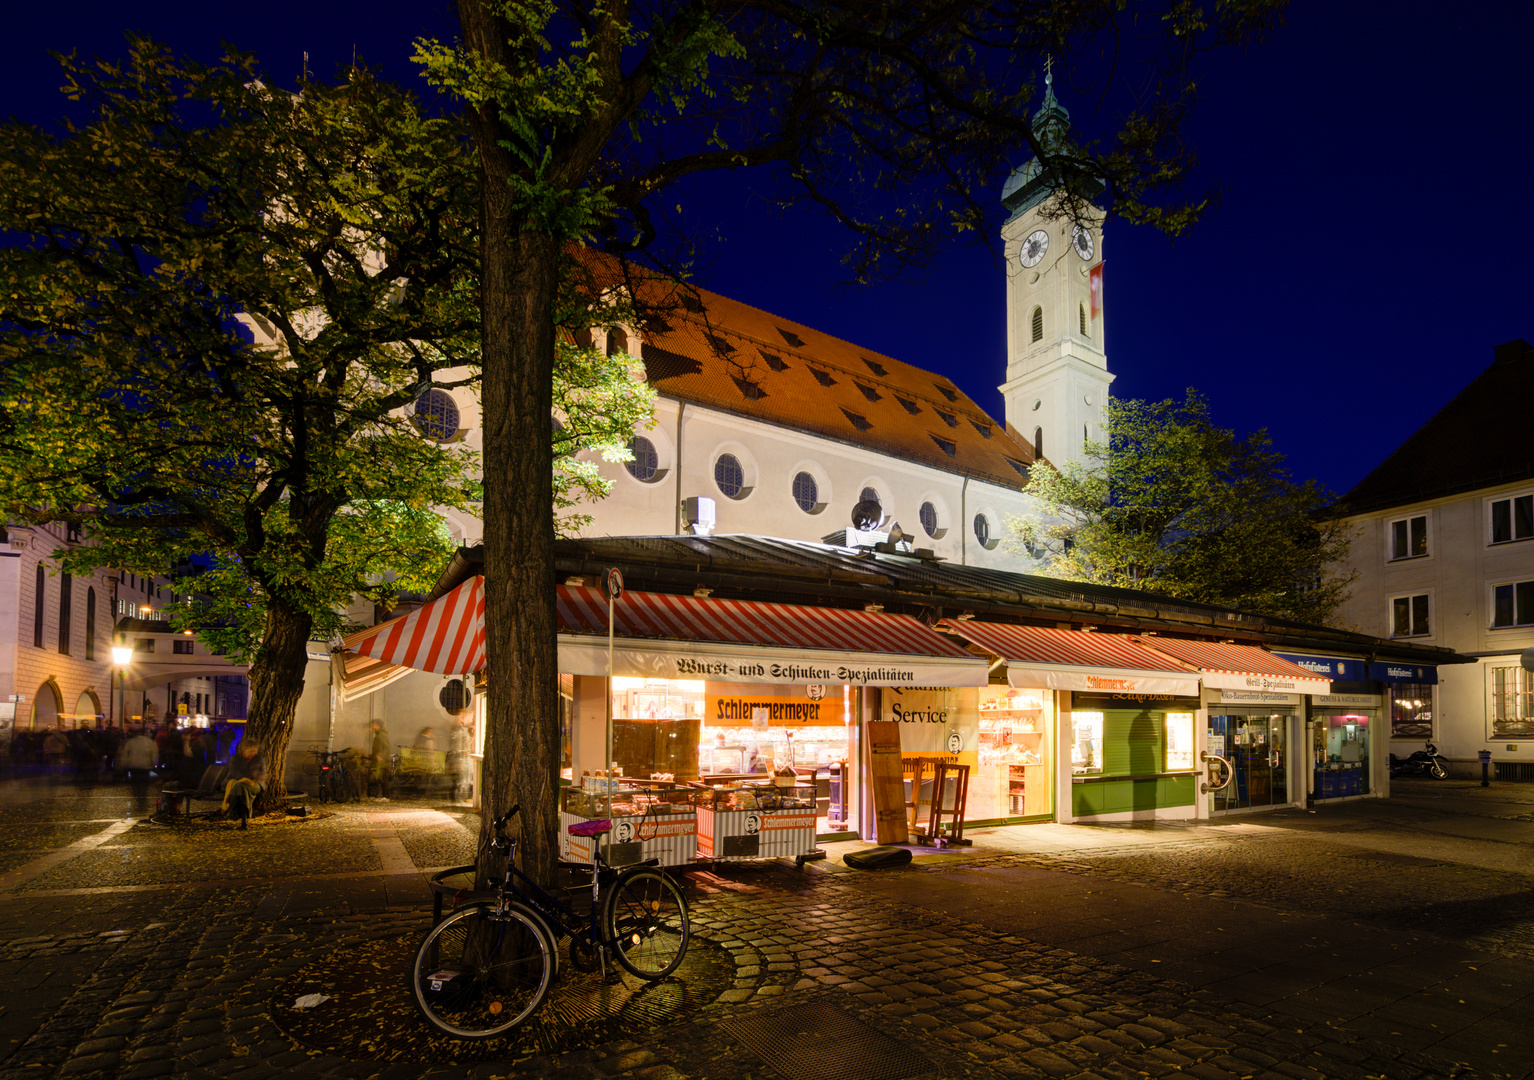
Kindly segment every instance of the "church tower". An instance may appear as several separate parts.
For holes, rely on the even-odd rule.
[[[1004,397],[1006,422],[1042,456],[1058,466],[1083,459],[1084,440],[1103,441],[1105,434],[1106,402],[1113,377],[1107,370],[1104,327],[1102,213],[1087,202],[1087,220],[1077,225],[1067,218],[1050,219],[1046,212],[1051,195],[1062,181],[1058,174],[1032,158],[1010,175],[1000,198],[1009,215],[1001,229],[1007,270],[1007,381],[999,388]],[[1044,100],[1031,125],[1041,144],[1051,149],[1064,145],[1069,126],[1069,114],[1053,95],[1052,75],[1046,74]]]

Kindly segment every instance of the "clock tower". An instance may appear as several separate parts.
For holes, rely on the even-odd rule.
[[[1080,223],[1051,215],[1051,197],[1064,181],[1056,170],[1032,158],[1009,176],[1000,198],[1009,215],[1002,229],[1007,278],[1007,381],[1001,386],[1007,423],[1043,457],[1057,465],[1082,460],[1084,440],[1104,440],[1107,396],[1113,376],[1106,369],[1102,269],[1103,254],[1102,213],[1089,201],[1100,189],[1094,180],[1085,200],[1086,216]],[[1044,100],[1031,125],[1040,142],[1051,151],[1065,145],[1070,116],[1053,95],[1052,75],[1046,73]]]

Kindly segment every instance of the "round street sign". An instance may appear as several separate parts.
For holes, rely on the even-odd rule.
[[[609,568],[605,574],[605,584],[610,598],[617,599],[622,595],[624,587],[623,577],[620,570],[616,568]]]

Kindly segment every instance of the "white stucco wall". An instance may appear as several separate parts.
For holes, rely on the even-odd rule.
[[[1430,634],[1408,640],[1447,647],[1478,658],[1477,664],[1440,666],[1436,699],[1435,740],[1441,752],[1453,758],[1474,759],[1478,750],[1492,749],[1495,760],[1534,761],[1534,737],[1493,737],[1491,698],[1492,668],[1517,665],[1520,652],[1534,645],[1534,626],[1493,629],[1493,587],[1502,583],[1534,579],[1534,538],[1499,544],[1491,544],[1491,502],[1534,492],[1534,484],[1526,483],[1485,488],[1476,492],[1401,506],[1351,519],[1361,530],[1352,545],[1350,563],[1360,572],[1351,597],[1340,611],[1341,620],[1368,634],[1391,637],[1390,602],[1393,597],[1427,594],[1430,598]],[[1428,555],[1391,561],[1389,547],[1391,522],[1418,516],[1427,517]],[[1422,740],[1392,742],[1389,749],[1398,755],[1420,749]]]

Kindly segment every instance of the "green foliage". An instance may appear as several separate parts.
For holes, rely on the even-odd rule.
[[[602,476],[592,454],[610,463],[633,460],[629,447],[634,429],[652,426],[655,393],[646,381],[643,364],[628,354],[608,356],[589,346],[582,346],[571,339],[558,342],[554,376],[554,398],[557,423],[554,432],[554,504],[557,511],[567,511],[583,503],[597,502],[611,491],[612,481]],[[556,528],[562,535],[573,535],[590,522],[590,515],[566,512],[557,516]],[[601,307],[604,314],[615,314],[611,308]],[[575,321],[574,311],[566,322]]]
[[[1264,430],[1242,438],[1213,424],[1206,399],[1190,388],[1184,401],[1149,402],[1109,399],[1107,443],[1088,443],[1085,463],[1034,469],[1029,489],[1042,508],[1037,516],[1011,519],[1009,545],[1047,556],[1046,572],[1057,577],[1136,589],[1310,623],[1326,623],[1345,599],[1354,576],[1337,567],[1351,540],[1347,526],[1318,514],[1332,499],[1314,480],[1295,485]]]
[[[198,584],[212,596],[208,610],[182,613],[190,625],[224,624],[208,636],[235,653],[259,656],[262,628],[273,607],[311,619],[318,633],[339,629],[337,611],[355,591],[382,599],[401,586],[420,585],[450,549],[433,506],[468,507],[474,457],[461,446],[424,440],[407,415],[422,384],[464,385],[478,356],[477,209],[469,148],[458,125],[423,115],[409,97],[357,71],[336,87],[311,83],[298,96],[266,88],[245,56],[204,68],[137,39],[125,66],[63,60],[69,97],[90,107],[90,119],[56,134],[14,123],[0,130],[0,225],[14,242],[0,252],[0,403],[9,419],[0,433],[0,508],[17,518],[81,521],[92,543],[71,550],[65,562],[161,572],[182,556],[210,553],[216,568]]]

